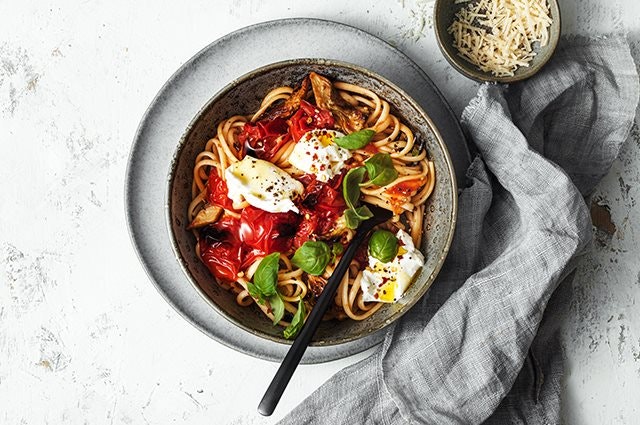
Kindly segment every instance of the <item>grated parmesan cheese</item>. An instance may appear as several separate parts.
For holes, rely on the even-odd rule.
[[[533,44],[538,42],[542,48],[547,45],[549,38],[548,28],[552,22],[549,12],[549,7],[546,0],[455,0],[455,3],[468,3],[456,13],[456,19],[448,29],[454,40],[454,44],[460,55],[485,72],[491,72],[495,77],[513,76],[518,67],[527,67],[536,54],[533,49]]]

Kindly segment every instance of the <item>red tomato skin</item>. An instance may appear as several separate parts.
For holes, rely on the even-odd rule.
[[[342,174],[337,176],[325,183],[317,180],[314,175],[308,174],[300,178],[305,187],[305,191],[301,198],[299,206],[302,218],[292,245],[297,248],[303,244],[308,240],[314,240],[332,231],[336,221],[343,213],[346,208],[346,204],[342,195],[341,191],[335,188],[340,188],[342,179]]]
[[[330,111],[318,108],[302,99],[299,110],[289,119],[289,130],[294,141],[298,141],[305,133],[313,129],[333,129],[335,125],[335,121]]]
[[[228,196],[228,188],[225,181],[218,176],[216,169],[212,167],[207,182],[207,198],[210,204],[216,205],[226,209],[233,210],[233,204],[231,200]]]
[[[282,146],[290,140],[289,130],[287,121],[281,118],[277,118],[270,120],[265,120],[259,121],[254,124],[249,123],[245,123],[242,130],[238,135],[238,142],[243,146],[243,157],[245,152],[260,159],[269,160],[275,155]]]
[[[237,237],[237,229],[239,226],[239,220],[231,217],[225,217],[217,222],[202,229],[200,235],[200,256],[203,261],[212,274],[221,282],[236,281],[242,261],[242,247],[241,243]]]
[[[289,251],[292,245],[294,235],[299,222],[299,216],[295,213],[290,211],[285,213],[272,213],[250,206],[242,210],[239,229],[239,238],[243,243],[246,257],[243,261],[243,267],[249,265],[258,257],[268,255],[274,252],[278,252],[285,253]]]
[[[201,231],[200,246],[200,253],[202,260],[216,278],[220,281],[235,281],[239,272],[247,268],[258,258],[277,252],[287,253],[291,248],[300,217],[293,212],[281,213],[271,213],[249,206],[242,211],[240,219],[227,216],[214,224],[206,227]]]

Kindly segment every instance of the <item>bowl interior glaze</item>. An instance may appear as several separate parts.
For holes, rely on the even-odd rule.
[[[180,140],[173,161],[167,187],[167,222],[176,256],[188,279],[214,310],[238,326],[256,335],[281,343],[291,343],[282,337],[282,328],[273,326],[256,306],[242,307],[236,303],[234,294],[219,287],[211,274],[195,254],[195,238],[188,228],[187,208],[190,202],[194,160],[209,139],[215,136],[217,123],[232,115],[249,114],[256,110],[265,95],[273,88],[284,85],[294,86],[309,72],[314,71],[332,79],[360,85],[374,91],[392,105],[392,112],[411,128],[416,136],[424,141],[429,157],[435,162],[436,182],[434,192],[427,202],[424,224],[424,235],[421,249],[425,255],[426,264],[419,276],[404,296],[398,303],[386,305],[368,319],[359,322],[350,320],[339,321],[333,320],[322,323],[313,339],[312,345],[334,345],[361,338],[388,325],[403,314],[424,295],[436,276],[448,252],[456,223],[457,193],[453,166],[445,145],[434,125],[418,105],[396,86],[382,77],[355,65],[323,59],[296,59],[262,67],[234,81],[214,96],[195,117]]]

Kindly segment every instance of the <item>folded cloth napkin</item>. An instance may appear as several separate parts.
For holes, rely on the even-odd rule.
[[[449,424],[509,423],[548,424],[559,423],[561,362],[555,317],[565,304],[552,296],[561,281],[575,268],[575,258],[591,240],[591,226],[584,198],[608,171],[632,125],[639,94],[637,71],[625,38],[588,39],[573,37],[562,41],[552,61],[535,77],[509,87],[484,85],[463,113],[462,124],[479,153],[467,171],[468,185],[460,194],[457,230],[445,266],[427,296],[394,326],[372,356],[337,373],[283,419],[282,424],[399,423]]]

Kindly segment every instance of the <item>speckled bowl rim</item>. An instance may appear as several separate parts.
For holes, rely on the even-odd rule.
[[[452,57],[444,46],[444,41],[441,36],[438,28],[441,24],[439,10],[444,1],[454,1],[452,0],[436,0],[433,9],[433,27],[439,49],[449,64],[457,71],[466,77],[478,82],[502,83],[507,84],[522,81],[532,77],[542,69],[549,61],[553,56],[558,45],[562,30],[562,25],[561,12],[558,0],[548,0],[550,8],[554,13],[554,17],[552,25],[557,25],[557,34],[549,39],[549,43],[545,48],[550,50],[548,56],[534,66],[530,67],[526,71],[519,75],[500,77],[496,77],[491,74],[478,69],[471,71],[460,64],[461,61],[470,66],[475,66],[462,57],[456,56]]]
[[[200,109],[185,129],[176,147],[171,162],[165,194],[165,221],[175,257],[188,280],[201,297],[219,314],[233,324],[254,335],[277,343],[291,345],[292,341],[261,332],[240,322],[215,303],[203,290],[192,275],[185,260],[180,253],[177,240],[173,230],[171,213],[172,193],[179,157],[186,144],[192,130],[205,112],[237,86],[259,75],[282,68],[300,65],[318,65],[342,67],[363,75],[368,78],[376,79],[403,97],[425,120],[435,138],[438,145],[442,151],[444,161],[448,170],[451,193],[451,218],[448,225],[444,248],[431,273],[422,284],[423,288],[399,310],[394,313],[379,326],[358,334],[330,341],[312,341],[309,346],[334,346],[360,339],[385,328],[397,320],[412,308],[428,291],[442,267],[449,251],[457,223],[457,185],[455,171],[449,152],[437,128],[431,119],[419,104],[403,90],[386,78],[363,67],[346,62],[331,59],[313,58],[300,58],[280,61],[257,68],[233,80],[212,96],[208,102]]]

